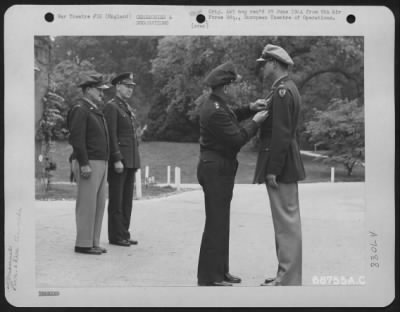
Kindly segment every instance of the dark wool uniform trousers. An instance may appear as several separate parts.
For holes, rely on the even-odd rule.
[[[122,173],[116,173],[114,169],[110,167],[108,176],[109,190],[108,217],[108,233],[109,241],[112,242],[123,240],[130,239],[129,227],[131,218],[134,181],[136,168],[124,168]]]
[[[205,201],[205,211],[206,217],[204,230],[201,243],[198,267],[198,282],[203,283],[221,281],[224,279],[224,274],[229,272],[229,245],[230,205],[232,197],[235,176],[238,164],[236,159],[221,159],[215,160],[200,160],[197,170],[197,174],[198,180],[203,189]]]

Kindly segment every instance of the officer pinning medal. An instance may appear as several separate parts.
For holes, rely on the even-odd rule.
[[[197,175],[199,183],[202,187],[204,195],[205,211],[205,223],[200,248],[197,274],[198,286],[232,286],[232,284],[241,282],[241,278],[231,274],[229,259],[229,241],[230,209],[235,177],[238,167],[237,155],[241,147],[249,141],[256,133],[262,123],[268,116],[264,101],[258,101],[236,109],[231,108],[231,99],[232,85],[240,81],[241,77],[236,71],[235,64],[228,62],[213,69],[206,77],[204,83],[213,90],[201,108],[200,113],[200,157],[197,169]],[[249,118],[249,122],[242,126],[238,123]]]

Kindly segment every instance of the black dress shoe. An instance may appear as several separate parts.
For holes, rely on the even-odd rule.
[[[137,245],[138,243],[138,241],[130,239],[126,241],[128,241],[131,245]]]
[[[125,240],[120,240],[118,241],[110,241],[110,244],[115,245],[121,246],[128,247],[131,245],[129,241]]]
[[[92,248],[100,251],[102,252],[100,253],[107,253],[107,249],[103,248],[99,246],[95,246]]]
[[[91,247],[83,247],[75,246],[75,252],[80,253],[95,255],[99,255],[103,253],[101,251]]]
[[[234,276],[229,273],[225,273],[224,277],[224,281],[230,283],[241,283],[241,278]]]
[[[233,286],[232,284],[225,281],[222,281],[218,282],[198,282],[198,286]]]
[[[276,286],[275,278],[268,278],[259,286]]]

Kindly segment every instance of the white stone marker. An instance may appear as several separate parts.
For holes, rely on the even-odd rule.
[[[145,180],[145,185],[148,185],[149,183],[149,166],[145,166],[145,175],[144,182]]]
[[[140,168],[136,171],[135,176],[136,194],[136,196],[139,200],[142,196],[142,192],[141,175],[141,170]]]
[[[177,190],[180,190],[181,184],[181,172],[179,167],[175,167],[175,188],[176,186]]]
[[[167,166],[167,185],[169,186],[171,183],[171,171],[170,173],[171,167],[169,166]]]

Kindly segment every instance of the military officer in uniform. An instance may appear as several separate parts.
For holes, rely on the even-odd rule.
[[[305,179],[305,173],[296,136],[296,130],[298,122],[301,100],[299,92],[295,84],[288,76],[288,67],[294,63],[288,53],[281,47],[269,44],[263,49],[262,56],[256,61],[262,64],[263,77],[275,80],[272,86],[271,91],[267,98],[270,114],[269,118],[263,123],[260,129],[260,147],[255,172],[254,183],[266,183],[270,204],[275,234],[276,251],[279,264],[276,277],[266,279],[262,286],[285,285],[302,285],[302,247],[301,224],[299,206],[298,181]]]
[[[138,244],[137,240],[132,239],[129,230],[131,218],[135,172],[140,166],[140,160],[137,135],[136,132],[138,125],[134,111],[130,106],[127,101],[132,95],[135,85],[132,73],[128,72],[117,75],[111,82],[115,87],[115,97],[104,106],[104,114],[108,125],[111,151],[109,165],[109,173],[108,177],[109,187],[108,218],[108,235],[110,244],[127,247]]]
[[[107,252],[105,248],[100,247],[100,235],[105,206],[105,198],[109,152],[109,146],[107,125],[102,112],[97,106],[103,102],[103,90],[107,88],[102,79],[101,75],[96,74],[85,78],[80,85],[83,92],[83,97],[79,99],[69,112],[67,119],[68,127],[70,132],[69,141],[73,148],[72,161],[78,188],[76,207],[76,218],[77,234],[75,246],[75,252],[96,255]]]
[[[234,110],[230,109],[230,101],[228,97],[231,84],[237,81],[239,77],[233,64],[229,62],[223,64],[212,70],[206,78],[205,83],[212,89],[212,93],[202,106],[200,112],[200,157],[197,172],[198,180],[203,189],[205,201],[205,209],[206,217],[204,230],[201,243],[197,277],[199,286],[232,286],[232,283],[240,283],[241,279],[230,274],[229,269],[229,236],[230,206],[238,163],[236,156],[240,149],[251,137],[255,135],[260,125],[268,115],[268,111],[259,111],[266,107],[261,103],[252,103],[247,106]],[[239,121],[246,119],[254,115],[251,121],[243,126],[239,125]]]

